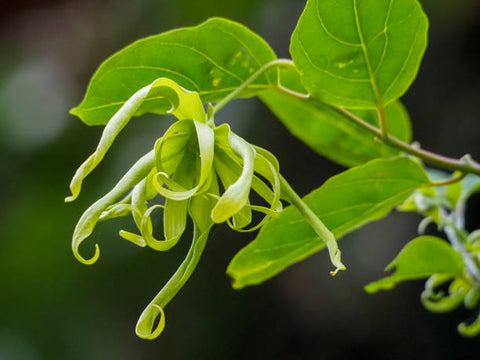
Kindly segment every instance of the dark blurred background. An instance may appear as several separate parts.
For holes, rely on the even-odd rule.
[[[100,225],[91,239],[102,247],[102,256],[94,266],[85,266],[74,260],[70,248],[71,234],[78,218],[88,205],[101,196],[140,155],[147,151],[168,126],[170,120],[149,116],[131,122],[100,167],[87,179],[80,197],[74,204],[64,204],[69,182],[76,168],[94,150],[102,128],[89,128],[67,112],[80,102],[95,68],[108,56],[138,38],[178,27],[195,25],[212,16],[224,16],[243,23],[264,37],[281,57],[288,57],[289,37],[304,6],[304,0],[149,0],[127,1],[19,0],[1,3],[0,14],[0,360],[87,359],[283,359],[479,359],[480,338],[467,340],[457,336],[456,325],[471,314],[461,310],[450,314],[434,315],[423,309],[419,301],[422,282],[401,285],[393,291],[367,296],[362,285],[383,276],[383,268],[416,233],[417,215],[395,213],[348,236],[340,244],[349,270],[332,278],[328,273],[331,267],[326,253],[319,253],[264,284],[239,291],[232,290],[225,269],[235,253],[255,236],[235,233],[221,226],[214,229],[198,269],[178,296],[166,307],[166,330],[156,341],[146,341],[135,337],[134,328],[139,314],[178,266],[189,246],[188,238],[168,254],[135,247],[117,236],[118,229],[133,226],[120,220]],[[454,157],[469,152],[478,159],[480,155],[480,0],[423,0],[423,4],[431,22],[430,43],[418,77],[404,98],[412,119],[415,139],[425,147]],[[277,154],[283,172],[302,196],[343,168],[317,155],[292,136],[258,100],[237,100],[218,115],[222,121],[228,121],[237,133]],[[480,197],[469,202],[468,228],[479,228]]]

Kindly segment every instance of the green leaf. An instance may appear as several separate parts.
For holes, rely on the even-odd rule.
[[[203,102],[217,101],[237,87],[264,64],[276,59],[275,54],[264,40],[243,25],[222,18],[212,18],[197,26],[174,30],[140,40],[121,50],[105,61],[96,72],[91,81],[84,99],[80,105],[70,111],[89,125],[99,125],[106,124],[116,111],[137,91],[161,77],[169,77],[185,89],[198,92]],[[270,70],[255,81],[242,96],[250,96],[276,82],[276,70]],[[170,107],[169,103],[159,97],[145,103],[134,115],[140,115],[146,112],[165,113]]]
[[[304,86],[314,96],[327,103],[349,108],[376,108],[380,100],[384,104],[389,104],[404,94],[416,76],[427,42],[428,20],[417,0],[309,0],[292,36],[290,51],[293,59],[301,73]]]
[[[345,234],[371,221],[381,218],[407,198],[414,189],[428,184],[429,180],[421,166],[408,158],[397,158],[393,159],[378,159],[361,166],[350,169],[329,179],[318,189],[303,198],[305,202],[338,239]],[[261,229],[256,239],[240,251],[229,265],[227,272],[234,280],[234,287],[239,288],[260,283],[274,276],[290,265],[303,259],[324,248],[324,244],[296,208],[289,205],[276,220],[274,219]]]
[[[398,255],[386,268],[386,270],[396,269],[394,273],[390,276],[369,284],[364,289],[369,293],[374,293],[380,290],[387,290],[391,289],[397,284],[404,281],[426,278],[435,274],[450,275],[453,277],[460,277],[464,276],[464,264],[461,254],[456,251],[445,241],[439,238],[431,236],[423,236],[415,239],[408,243],[401,251]]]
[[[318,153],[342,165],[349,167],[359,165],[376,158],[383,157],[388,157],[399,154],[399,150],[394,149],[375,140],[373,135],[352,123],[327,105],[313,99],[305,99],[297,98],[276,90],[268,90],[259,95],[262,100],[281,121],[290,132]],[[402,104],[398,101],[386,106],[387,128],[390,134],[405,142],[411,142],[411,127],[408,115]],[[289,72],[281,71],[281,84],[295,91],[303,92],[298,80],[289,68]],[[371,110],[358,110],[352,112],[374,126],[378,127],[378,120],[376,112]]]

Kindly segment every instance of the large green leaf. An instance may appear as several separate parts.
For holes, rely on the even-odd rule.
[[[391,263],[386,268],[386,270],[396,269],[394,273],[390,276],[369,284],[365,286],[365,290],[370,293],[374,293],[380,290],[387,290],[391,289],[397,284],[404,281],[427,278],[432,275],[437,274],[448,275],[454,277],[460,277],[464,276],[464,263],[461,254],[456,251],[445,241],[439,238],[431,236],[423,236],[415,239],[408,243]]]
[[[121,50],[104,62],[93,76],[84,99],[80,105],[70,112],[79,117],[88,125],[99,125],[106,124],[113,114],[138,90],[151,83],[157,78],[166,77],[170,78],[186,89],[198,92],[204,102],[217,101],[241,84],[264,64],[274,60],[276,56],[267,43],[257,35],[241,24],[220,18],[213,18],[195,27],[178,29],[140,40]],[[276,70],[271,70],[257,79],[242,96],[250,96],[262,89],[276,83]],[[147,112],[165,113],[170,107],[169,103],[158,98],[144,104],[135,115]]]
[[[300,71],[305,88],[314,96],[325,102],[339,106],[354,108],[375,108],[380,99],[385,105],[399,98],[408,88],[416,76],[427,42],[428,21],[417,0],[308,0],[304,11],[292,36],[291,49],[292,58]]]
[[[269,90],[259,95],[263,101],[287,128],[290,132],[318,153],[342,165],[349,167],[359,165],[376,158],[387,157],[398,154],[399,150],[387,146],[376,140],[373,135],[350,122],[330,107],[312,99],[304,99],[293,97],[275,90]],[[386,107],[387,125],[390,134],[406,142],[411,142],[411,129],[409,117],[401,103],[397,101]],[[376,112],[372,110],[351,111],[374,126],[379,126]]]
[[[421,166],[408,158],[397,158],[393,159],[378,159],[361,166],[350,169],[326,181],[320,188],[305,196],[304,201],[334,234],[338,238],[370,221],[378,219],[386,215],[391,209],[404,201],[414,189],[428,184],[429,180]],[[227,272],[234,280],[234,287],[239,288],[260,283],[272,277],[290,265],[324,248],[324,244],[296,208],[290,206],[281,213],[280,217],[269,222],[259,233],[256,239],[240,251],[229,265]]]

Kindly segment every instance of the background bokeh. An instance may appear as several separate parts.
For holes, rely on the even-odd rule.
[[[100,167],[87,180],[80,198],[74,204],[64,204],[63,199],[68,193],[68,184],[77,166],[94,150],[102,128],[88,128],[67,111],[80,102],[92,73],[107,56],[138,38],[178,27],[195,25],[212,16],[223,16],[242,22],[267,39],[279,56],[288,57],[289,37],[304,6],[304,0],[147,0],[129,1],[19,0],[1,2],[0,14],[0,360],[211,359],[478,359],[480,351],[480,338],[465,340],[456,334],[456,324],[472,314],[461,310],[439,316],[425,311],[418,300],[422,282],[401,285],[393,291],[368,296],[362,289],[363,285],[382,276],[384,267],[414,234],[419,218],[411,214],[393,214],[346,237],[340,244],[349,270],[332,279],[327,253],[319,253],[260,286],[234,291],[224,271],[233,255],[252,238],[253,234],[241,235],[219,225],[213,231],[199,267],[180,294],[168,305],[166,331],[155,341],[142,341],[134,335],[134,326],[141,311],[174,271],[188,249],[188,238],[167,254],[137,248],[119,238],[117,230],[133,224],[120,220],[100,225],[92,238],[100,243],[103,253],[97,264],[89,267],[78,263],[71,255],[70,240],[75,223],[86,207],[103,194],[169,125],[170,119],[147,116],[130,123]],[[456,157],[468,152],[480,158],[480,1],[423,0],[423,5],[431,20],[430,43],[418,77],[404,99],[412,118],[415,137],[424,147]],[[319,156],[295,139],[258,100],[237,100],[219,114],[220,121],[228,121],[237,133],[277,154],[283,172],[302,196],[343,168]],[[470,201],[467,225],[470,229],[480,227],[480,198]]]

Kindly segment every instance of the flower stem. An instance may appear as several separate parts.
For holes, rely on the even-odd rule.
[[[264,73],[271,68],[276,67],[295,67],[292,61],[288,59],[276,59],[264,65],[260,68],[238,87],[217,103],[216,104],[211,112],[210,117],[212,117],[221,109],[232,100],[234,99],[243,91],[250,85],[259,77]]]

